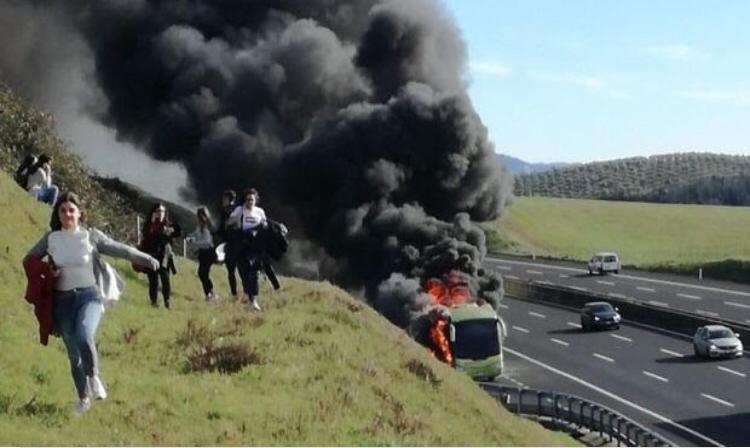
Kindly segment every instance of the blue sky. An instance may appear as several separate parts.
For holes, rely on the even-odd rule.
[[[719,2],[684,0],[659,1],[569,0],[442,0],[457,22],[467,46],[469,67],[466,77],[470,84],[470,95],[495,144],[496,151],[532,162],[578,162],[691,151],[750,155],[750,0],[723,0]]]

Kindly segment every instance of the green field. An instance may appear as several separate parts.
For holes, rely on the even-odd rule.
[[[520,197],[509,209],[507,215],[494,223],[485,225],[490,242],[490,251],[534,254],[564,259],[587,260],[594,251],[619,251],[624,264],[641,267],[657,267],[676,270],[693,270],[700,266],[745,266],[750,257],[750,207],[736,207],[662,204],[534,197]]]
[[[550,432],[533,422],[510,415],[465,376],[440,363],[425,350],[367,306],[330,284],[284,278],[282,291],[271,292],[265,284],[262,290],[264,313],[250,313],[246,307],[224,299],[214,306],[204,303],[194,266],[189,260],[179,260],[173,311],[148,306],[145,278],[133,273],[126,262],[115,264],[128,283],[120,305],[106,312],[98,333],[102,377],[109,390],[109,399],[96,403],[80,420],[71,414],[75,394],[62,341],[54,337],[46,348],[38,344],[37,327],[31,308],[22,298],[25,282],[20,259],[47,226],[51,209],[33,201],[4,174],[0,174],[0,234],[4,235],[0,249],[0,348],[0,446],[161,445],[529,445],[542,446],[576,444],[565,435]],[[218,292],[228,291],[223,278],[216,282]],[[223,270],[216,269],[213,275],[215,281]],[[219,368],[235,373],[219,374]]]

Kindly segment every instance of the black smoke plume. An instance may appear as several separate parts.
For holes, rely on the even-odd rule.
[[[73,0],[68,3],[69,16],[93,54],[96,82],[108,101],[99,118],[117,131],[119,138],[134,144],[156,159],[184,164],[197,197],[212,205],[225,188],[258,187],[269,215],[288,222],[293,232],[317,244],[333,262],[324,274],[351,289],[364,289],[365,296],[393,322],[404,326],[429,303],[420,286],[428,279],[456,269],[467,274],[474,294],[496,304],[503,289],[499,278],[479,268],[486,253],[484,233],[471,221],[486,221],[500,216],[510,200],[511,178],[496,166],[486,131],[469,100],[464,79],[465,49],[454,23],[435,0],[252,0]]]

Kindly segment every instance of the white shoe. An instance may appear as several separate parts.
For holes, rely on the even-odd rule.
[[[100,380],[98,376],[88,377],[89,388],[93,397],[98,400],[103,400],[107,398],[107,394],[106,390]]]
[[[91,406],[91,402],[90,400],[87,396],[86,398],[79,400],[74,406],[74,414],[79,417],[86,413],[90,408]]]
[[[257,298],[253,300],[252,299],[251,305],[253,310],[260,311],[262,310]]]

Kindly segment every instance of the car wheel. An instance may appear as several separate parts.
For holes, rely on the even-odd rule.
[[[619,270],[615,270],[614,272],[615,274],[619,274]]]
[[[599,275],[604,275],[604,271],[603,268],[600,268],[599,271]]]
[[[614,329],[619,330],[620,326],[619,324],[615,326],[614,325]]]

